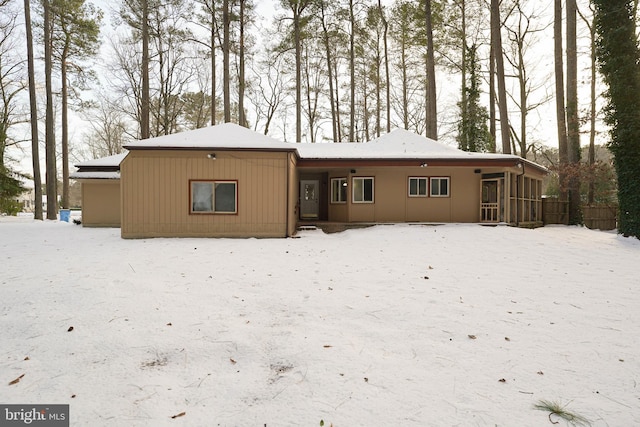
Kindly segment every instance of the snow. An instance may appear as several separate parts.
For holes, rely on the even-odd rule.
[[[70,174],[70,178],[75,179],[120,179],[120,171],[77,171]]]
[[[134,149],[156,148],[161,149],[190,148],[205,149],[209,148],[228,149],[238,148],[243,149],[286,150],[295,150],[295,146],[278,140],[232,123],[225,123],[219,125],[206,127],[133,142],[126,144],[125,148]]]
[[[640,289],[637,271],[640,241],[578,227],[555,226],[532,230],[471,224],[430,225],[384,225],[332,234],[310,229],[288,239],[121,239],[119,229],[93,229],[60,222],[0,217],[1,250],[0,363],[2,403],[70,403],[71,426],[319,426],[322,419],[325,426],[550,426],[549,414],[532,408],[541,400],[555,401],[599,426],[640,426]],[[8,383],[24,374],[17,384]]]
[[[96,159],[90,160],[80,163],[74,166],[79,167],[118,167],[122,161],[128,153],[127,151],[117,154]]]
[[[372,141],[363,143],[289,143],[280,141],[232,123],[227,123],[129,143],[125,147],[129,149],[224,149],[273,150],[296,151],[301,159],[443,159],[479,161],[484,160],[511,160],[515,163],[527,163],[546,171],[543,167],[518,156],[492,153],[478,153],[466,152],[403,129],[396,129]]]

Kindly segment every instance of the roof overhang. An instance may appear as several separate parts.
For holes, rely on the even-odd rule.
[[[301,158],[298,162],[298,167],[303,168],[339,168],[362,167],[471,167],[501,167],[505,168],[526,167],[530,167],[540,173],[545,174],[549,172],[547,168],[522,158],[514,157],[498,158],[500,157],[478,158],[446,158],[442,157],[434,158],[427,157],[417,158],[413,158]]]

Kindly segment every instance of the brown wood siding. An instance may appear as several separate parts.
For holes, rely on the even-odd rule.
[[[287,192],[288,190],[287,199],[287,236],[291,236],[296,233],[297,223],[297,216],[298,214],[297,209],[299,189],[299,177],[297,169],[297,156],[293,153],[288,153],[288,169],[287,173],[288,175]]]
[[[122,238],[158,237],[282,237],[287,235],[287,203],[287,180],[289,152],[243,152],[233,151],[217,152],[215,160],[207,158],[208,151],[184,151],[132,150],[122,164],[121,168],[123,209]],[[237,181],[237,214],[190,214],[190,180],[228,180]]]
[[[120,180],[95,180],[81,180],[82,192],[82,224],[86,227],[120,227],[121,223],[120,194]]]
[[[329,204],[329,221],[348,222],[478,222],[480,197],[479,190],[481,174],[474,172],[476,168],[450,167],[380,167],[376,168],[359,168],[352,175],[349,170],[331,170],[330,177],[347,177],[348,187],[347,204]],[[444,177],[449,178],[450,197],[408,197],[408,177]],[[374,203],[353,203],[352,193],[353,177],[374,177]]]

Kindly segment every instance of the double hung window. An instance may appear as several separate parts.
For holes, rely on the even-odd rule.
[[[374,203],[374,177],[353,177],[353,203]]]
[[[449,186],[450,179],[447,177],[431,177],[430,180],[430,197],[449,197],[449,192],[450,184]]]
[[[422,177],[409,177],[409,197],[427,197],[427,186],[428,178]]]
[[[331,178],[331,203],[346,203],[347,199],[347,178]]]
[[[237,181],[191,181],[191,213],[210,213],[233,214],[237,213]]]

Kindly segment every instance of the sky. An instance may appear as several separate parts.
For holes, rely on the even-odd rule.
[[[555,107],[551,90],[553,83],[552,79],[553,57],[547,53],[551,50],[551,28],[546,28],[538,37],[542,40],[540,57],[544,58],[536,64],[535,74],[543,76],[543,82],[550,94],[550,100],[543,107],[529,114],[529,122],[537,128],[529,136],[530,140],[536,140],[541,141],[551,146],[555,146],[556,133]],[[440,136],[444,142],[455,145],[455,136],[450,132],[455,128],[456,104],[459,98],[457,88],[459,84],[457,75],[452,77],[439,70],[437,83],[439,103],[439,118],[442,123],[439,128]],[[97,0],[93,2],[105,11],[106,15],[103,27],[105,43],[109,40],[114,31],[112,16],[119,3],[115,0]],[[270,24],[272,18],[280,7],[278,1],[271,0],[257,2],[259,21],[258,26],[266,26]],[[88,124],[78,113],[72,113],[71,138],[74,145],[81,145],[84,134],[90,131]],[[20,150],[12,150],[10,154],[17,159],[18,169],[29,173],[32,169],[30,153],[30,148],[27,143],[23,143]],[[110,64],[107,58],[109,54],[108,43],[106,43],[102,53],[96,61],[96,67],[100,75],[105,75]],[[73,164],[87,159],[76,150],[71,155]],[[585,69],[586,64],[581,64],[580,81],[587,81],[588,70]],[[283,134],[278,134],[277,126],[272,126],[273,137],[284,138]],[[44,146],[41,150],[41,168],[44,169]],[[29,130],[26,124],[23,128],[24,138],[28,138]],[[603,143],[606,138],[606,134],[600,134],[598,143]],[[540,12],[542,16],[549,11],[549,7],[544,7]],[[585,135],[582,139],[583,146],[589,141]],[[387,0],[385,4],[390,5],[393,1]],[[552,3],[545,1],[547,6]],[[582,101],[588,101],[583,96]],[[325,136],[331,132],[325,131]],[[42,131],[45,126],[40,126]]]
[[[120,239],[120,229],[87,228],[59,221],[34,221],[29,217],[0,217],[0,343],[0,402],[69,404],[72,426],[324,426],[508,426],[533,427],[571,424],[533,406],[547,399],[590,421],[592,427],[640,425],[640,346],[640,295],[636,267],[640,254],[640,241],[615,234],[578,227],[550,226],[533,230],[503,226],[487,227],[476,224],[420,225],[384,225],[332,234],[313,229],[285,239]]]

